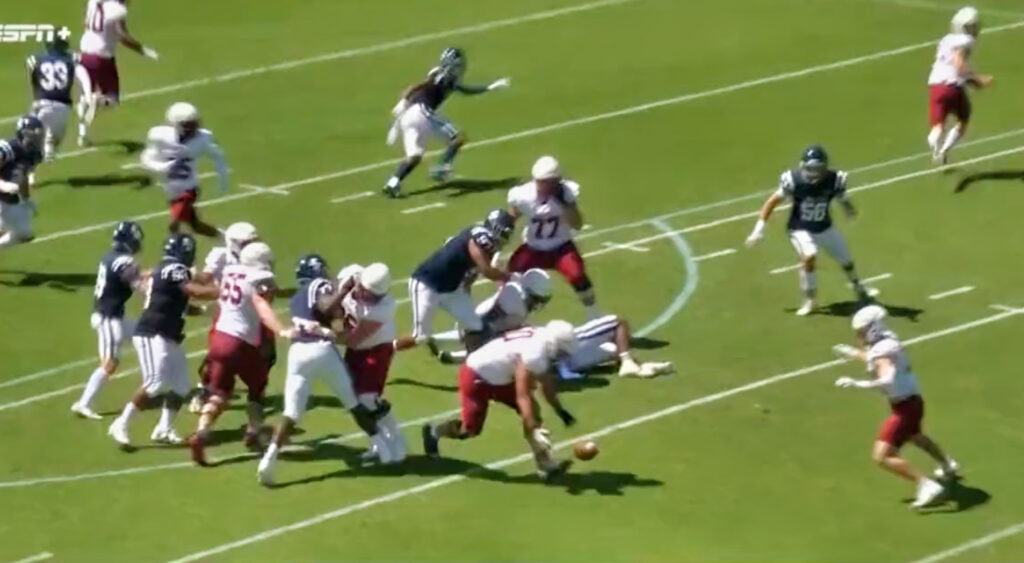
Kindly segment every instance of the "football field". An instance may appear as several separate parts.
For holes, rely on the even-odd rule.
[[[78,149],[71,134],[58,161],[39,168],[37,241],[0,253],[0,562],[119,562],[510,561],[585,562],[769,561],[1008,562],[1024,560],[1024,379],[1020,378],[1024,336],[1024,113],[1024,4],[1010,0],[985,0],[974,66],[997,77],[992,89],[975,92],[972,127],[947,168],[935,168],[927,150],[927,71],[956,6],[951,0],[460,0],[140,1],[130,3],[131,32],[160,51],[159,62],[119,52],[123,105],[94,124],[95,149]],[[619,379],[611,368],[562,387],[562,400],[580,422],[570,429],[542,410],[563,456],[582,435],[598,441],[602,453],[551,484],[538,480],[515,413],[495,407],[480,438],[442,444],[443,460],[422,456],[420,424],[452,415],[459,406],[455,368],[441,365],[420,349],[397,355],[386,392],[414,453],[399,467],[359,466],[366,440],[323,386],[276,474],[280,487],[267,490],[256,483],[256,457],[241,445],[244,405],[241,399],[219,420],[212,468],[195,468],[184,448],[151,446],[146,439],[158,412],[135,417],[133,454],[120,451],[105,431],[140,381],[134,350],[126,346],[121,371],[97,399],[104,422],[75,419],[68,410],[96,364],[96,334],[88,327],[97,265],[117,220],[135,218],[146,231],[142,263],[157,262],[168,219],[162,189],[137,167],[139,143],[173,101],[194,102],[225,151],[232,170],[232,189],[219,195],[213,176],[204,181],[202,214],[217,226],[250,220],[274,249],[279,285],[294,287],[293,262],[308,251],[324,254],[333,271],[347,263],[387,262],[397,283],[448,237],[500,206],[537,157],[553,153],[581,187],[580,206],[587,226],[577,237],[602,308],[631,321],[639,360],[673,360],[678,373],[649,380]],[[819,261],[820,313],[801,319],[795,255],[785,235],[785,210],[778,210],[761,245],[743,246],[762,202],[806,145],[827,146],[835,165],[849,172],[855,221],[833,210],[862,275],[891,313],[888,323],[906,342],[927,402],[926,430],[964,466],[964,479],[938,507],[917,513],[907,507],[914,488],[872,465],[871,444],[888,407],[881,394],[836,389],[839,376],[867,377],[862,365],[833,359],[831,346],[852,341],[853,294],[838,266],[824,254]],[[443,110],[469,137],[450,183],[429,181],[427,160],[402,186],[408,197],[392,201],[377,193],[402,155],[384,142],[394,101],[452,45],[466,49],[470,84],[510,75],[512,88],[472,98],[453,95]],[[28,105],[23,60],[37,45],[0,43],[0,125],[5,135]],[[8,20],[68,24],[77,43],[84,1],[20,3]],[[554,298],[537,319],[586,320],[569,285],[553,273]],[[209,315],[187,319],[190,374],[204,356]],[[286,348],[271,375],[268,421],[279,421]],[[396,283],[400,332],[411,327],[406,284]],[[195,416],[183,411],[174,425],[183,436],[195,428]],[[908,447],[910,461],[931,471],[931,460]],[[494,286],[477,285],[478,301]],[[211,246],[200,238],[199,261]]]

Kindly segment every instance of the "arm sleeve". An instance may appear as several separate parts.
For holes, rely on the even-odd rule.
[[[156,173],[164,174],[174,165],[174,161],[162,159],[156,147],[158,134],[151,130],[147,138],[147,145],[141,154],[140,158],[140,162],[146,169]]]
[[[226,190],[229,184],[229,170],[222,150],[211,135],[205,149],[206,153],[215,163],[222,190]]]

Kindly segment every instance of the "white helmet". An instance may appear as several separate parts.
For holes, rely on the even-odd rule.
[[[541,180],[561,178],[562,174],[559,162],[553,156],[542,156],[534,163],[532,170],[532,176],[534,180]]]
[[[266,243],[256,241],[249,244],[244,247],[240,254],[240,264],[268,271],[272,271],[274,258],[272,250]]]
[[[199,121],[200,117],[199,113],[196,107],[191,104],[184,102],[178,102],[171,105],[166,112],[166,121],[172,125],[177,126],[187,122],[192,122]]]
[[[851,322],[851,326],[854,330],[859,332],[874,325],[881,326],[881,321],[887,316],[887,312],[885,308],[879,305],[869,305],[860,309],[855,313]]]
[[[356,264],[351,264],[342,268],[339,272],[336,277],[342,286],[351,278],[358,278],[363,269],[363,266]]]
[[[572,355],[576,350],[578,343],[573,327],[570,323],[562,320],[552,320],[544,328],[546,344],[548,352],[551,357],[556,357],[560,355]]]
[[[538,268],[531,268],[520,276],[519,282],[522,286],[529,296],[541,301],[546,301],[550,299],[550,275],[545,271]]]
[[[230,251],[237,255],[245,245],[258,239],[259,237],[257,230],[251,223],[245,222],[238,222],[232,224],[225,230],[224,235],[226,243]]]
[[[975,7],[967,6],[958,10],[952,19],[951,23],[953,31],[957,33],[966,33],[966,27],[973,25],[978,25],[980,18],[979,12]]]
[[[359,276],[359,283],[371,293],[377,296],[384,296],[389,292],[391,284],[390,270],[384,263],[373,263],[363,269]]]

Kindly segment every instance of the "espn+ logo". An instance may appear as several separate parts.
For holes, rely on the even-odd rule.
[[[71,32],[66,26],[62,26],[58,29],[54,25],[48,24],[0,24],[0,43],[22,43],[34,41],[40,43],[53,41],[55,37],[66,40],[71,36]]]

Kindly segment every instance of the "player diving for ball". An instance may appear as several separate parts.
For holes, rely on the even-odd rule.
[[[439,163],[431,169],[431,178],[443,182],[451,176],[452,164],[458,152],[466,142],[466,136],[438,110],[452,92],[456,91],[468,95],[475,95],[510,86],[510,80],[506,77],[481,86],[463,84],[462,79],[468,66],[464,52],[458,48],[446,48],[441,55],[440,65],[431,69],[425,80],[407,88],[392,111],[394,121],[388,134],[387,143],[393,146],[401,136],[406,156],[383,189],[383,193],[394,198],[401,197],[400,184],[421,162],[429,136],[437,136],[446,139],[447,147]]]
[[[872,459],[883,468],[918,485],[913,508],[924,508],[939,499],[945,489],[939,482],[920,473],[899,453],[902,446],[909,441],[933,458],[940,465],[935,474],[939,480],[954,480],[960,468],[957,462],[945,454],[938,444],[923,432],[924,403],[907,354],[897,335],[887,330],[882,321],[887,313],[882,306],[870,305],[855,312],[851,325],[857,336],[857,346],[839,344],[833,348],[837,354],[848,359],[867,362],[867,371],[875,377],[869,380],[860,380],[841,376],[835,383],[838,388],[880,390],[890,402],[891,413],[881,426],[872,451]]]
[[[560,377],[565,380],[580,379],[584,377],[586,371],[602,365],[617,362],[619,366],[618,373],[619,377],[630,377],[649,378],[674,372],[674,365],[670,362],[637,362],[632,354],[630,343],[632,336],[629,323],[624,319],[610,314],[588,322],[574,329],[578,345],[572,354],[558,363],[556,367]]]
[[[37,212],[36,204],[31,198],[29,178],[35,168],[43,160],[42,149],[45,132],[44,124],[34,115],[27,115],[20,118],[17,123],[15,137],[8,140],[0,140],[0,248],[8,247],[30,241],[35,237],[32,222]]]
[[[840,265],[860,301],[868,301],[870,296],[867,290],[861,283],[856,273],[853,260],[844,238],[834,226],[830,214],[830,207],[833,200],[838,200],[848,218],[853,218],[857,211],[847,197],[847,172],[829,169],[827,152],[819,145],[814,145],[804,150],[798,168],[785,171],[781,176],[778,189],[766,200],[753,230],[746,240],[747,247],[752,246],[763,238],[766,224],[775,208],[785,199],[792,199],[792,204],[787,227],[790,241],[800,258],[799,279],[804,298],[803,304],[795,313],[803,317],[814,311],[817,290],[816,261],[818,246],[822,246]]]

